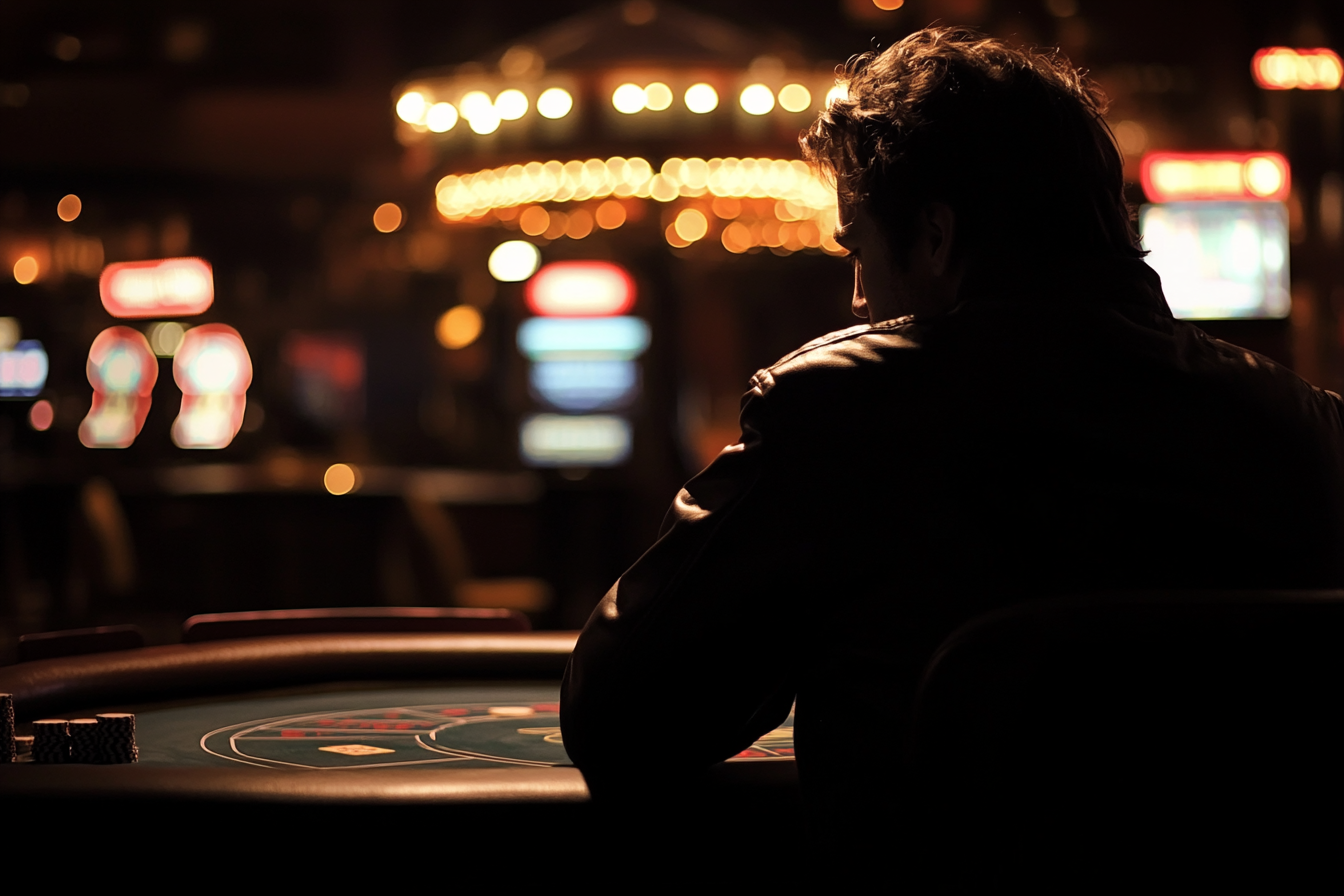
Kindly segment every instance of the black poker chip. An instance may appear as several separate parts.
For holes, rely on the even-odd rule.
[[[62,719],[44,719],[32,722],[33,737],[32,754],[32,762],[47,764],[58,764],[70,762],[70,746],[69,721]]]
[[[104,764],[116,764],[133,763],[138,761],[138,749],[135,738],[135,715],[127,713],[104,713],[97,716],[96,738],[93,762]]]

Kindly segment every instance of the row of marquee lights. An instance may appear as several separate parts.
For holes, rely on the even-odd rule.
[[[557,120],[566,117],[574,108],[573,94],[561,87],[553,86],[540,91],[534,99],[518,88],[506,88],[493,98],[483,90],[471,90],[464,93],[454,103],[436,99],[428,88],[408,90],[400,96],[395,107],[397,117],[417,130],[446,133],[464,119],[473,132],[482,135],[492,134],[506,121],[521,120],[533,107],[542,118]],[[738,96],[739,105],[748,115],[763,116],[778,108],[793,114],[808,112],[813,107],[813,92],[806,85],[796,82],[787,83],[777,91],[764,83],[756,82],[743,87]],[[611,100],[614,110],[626,115],[667,111],[674,105],[675,93],[667,83],[655,81],[642,86],[633,82],[622,83],[613,90]],[[695,114],[707,114],[718,108],[721,99],[715,87],[707,82],[697,82],[684,89],[682,100],[686,109]],[[846,94],[846,85],[836,84],[830,88],[825,97],[827,103]]]
[[[1338,90],[1344,78],[1344,63],[1336,52],[1327,48],[1296,49],[1285,47],[1269,47],[1256,52],[1252,61],[1252,72],[1258,86],[1263,89],[1276,90],[1300,89],[1309,90]]]

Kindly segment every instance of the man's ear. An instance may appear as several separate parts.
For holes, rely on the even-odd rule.
[[[956,214],[949,204],[941,202],[929,202],[922,208],[921,221],[922,234],[927,243],[928,259],[932,272],[936,277],[951,272],[955,255],[956,237]]]

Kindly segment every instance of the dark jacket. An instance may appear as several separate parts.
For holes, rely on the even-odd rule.
[[[1140,261],[1105,261],[1041,275],[969,280],[956,309],[933,320],[902,319],[837,332],[810,343],[754,376],[741,413],[742,436],[678,494],[658,540],[605,596],[580,637],[565,679],[561,716],[566,747],[576,764],[597,779],[640,774],[630,732],[646,729],[659,707],[682,721],[674,737],[677,762],[696,769],[731,756],[783,720],[795,695],[798,760],[804,786],[835,806],[882,791],[873,769],[901,755],[905,718],[921,670],[942,638],[970,617],[1015,601],[1052,595],[1154,588],[1327,588],[1344,586],[1344,403],[1268,359],[1220,341],[1171,316],[1156,274]]]

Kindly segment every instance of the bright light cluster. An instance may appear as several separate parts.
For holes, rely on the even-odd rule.
[[[140,332],[125,326],[116,326],[104,330],[96,337],[91,346],[86,367],[87,378],[94,391],[91,409],[79,426],[79,439],[84,446],[92,448],[125,448],[130,446],[141,430],[150,408],[152,391],[158,375],[158,364],[150,345]]]
[[[1329,49],[1294,49],[1286,47],[1273,47],[1260,50],[1253,56],[1252,71],[1258,85],[1263,89],[1280,90],[1295,89],[1318,90],[1334,90],[1339,88],[1344,77],[1344,64],[1338,54]]]
[[[1279,153],[1177,153],[1164,152],[1145,155],[1141,166],[1141,181],[1145,193],[1152,202],[1238,200],[1286,200],[1290,189],[1290,174],[1287,159]]]
[[[453,129],[460,120],[465,120],[472,131],[482,135],[491,134],[500,127],[501,122],[519,120],[533,107],[533,102],[524,91],[509,87],[493,97],[481,90],[471,90],[458,97],[456,104],[437,99],[424,89],[406,91],[398,100],[395,108],[398,117],[417,130],[444,133]],[[563,88],[552,87],[540,92],[535,99],[535,109],[543,118],[558,119],[567,115],[573,108],[573,96]]]
[[[212,303],[214,298],[212,267],[201,258],[171,258],[156,260],[109,264],[100,275],[100,296],[107,313],[120,318],[140,318],[166,316],[188,316],[203,313]]]
[[[187,331],[174,358],[174,379],[183,393],[181,411],[173,424],[171,432],[173,443],[182,448],[217,449],[227,447],[239,430],[246,405],[246,391],[252,380],[252,366],[249,354],[237,330],[222,324],[206,324]]]
[[[801,160],[751,159],[668,159],[657,173],[646,159],[615,157],[605,160],[531,162],[442,178],[436,187],[437,208],[449,222],[479,217],[495,209],[542,202],[581,201],[615,196],[619,198],[640,197],[667,203],[680,197],[768,198],[792,203],[809,217],[835,219],[836,193]]]
[[[0,398],[34,397],[40,394],[45,385],[49,369],[48,357],[41,343],[36,340],[22,340],[8,349],[0,350]]]

